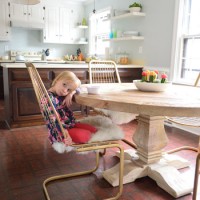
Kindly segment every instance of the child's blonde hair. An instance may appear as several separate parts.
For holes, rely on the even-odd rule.
[[[77,86],[78,88],[81,84],[81,82],[78,78],[73,72],[69,71],[64,71],[62,72],[57,76],[56,77],[53,81],[52,84],[52,88],[56,83],[56,82],[60,80],[64,80],[71,81],[77,84]]]

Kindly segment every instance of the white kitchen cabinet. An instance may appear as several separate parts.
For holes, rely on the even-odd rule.
[[[8,41],[10,38],[10,26],[9,11],[9,5],[7,0],[3,0],[2,2],[1,0],[0,13],[0,28],[1,26],[0,31],[0,41]]]
[[[25,5],[13,3],[10,3],[10,14],[11,22],[16,23],[14,22],[18,22],[22,23],[25,22],[25,23],[30,25],[31,27],[31,23],[39,23],[44,24],[44,9],[45,9],[42,3],[41,3],[34,5]]]
[[[76,5],[72,5],[68,6],[66,5],[64,6],[46,6],[45,13],[45,27],[43,33],[43,42],[48,43],[55,43],[74,44],[78,44],[79,38],[82,37],[82,31],[79,30],[81,29],[77,29],[77,23],[81,20],[82,12],[82,8],[78,8],[81,6]]]
[[[43,33],[43,41],[47,43],[59,43],[63,41],[63,43],[65,42],[69,42],[69,21],[69,8],[65,7],[46,6],[45,13],[45,27]]]

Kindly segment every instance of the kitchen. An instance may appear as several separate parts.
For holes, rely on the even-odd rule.
[[[114,1],[81,1],[83,0],[72,1],[60,0],[55,3],[53,0],[42,1],[36,5],[22,5],[14,3],[14,1],[3,0],[2,12],[2,19],[3,28],[0,33],[0,61],[1,65],[11,66],[12,69],[23,66],[23,60],[34,60],[35,64],[46,67],[65,68],[79,68],[84,76],[84,83],[87,83],[88,78],[85,74],[88,66],[86,62],[89,58],[110,59],[118,62],[118,56],[123,56],[127,58],[125,64],[118,64],[118,67],[124,75],[124,81],[130,81],[140,78],[140,73],[143,67],[149,69],[162,71],[168,74],[168,79],[175,81],[174,73],[176,72],[174,66],[175,61],[174,52],[174,35],[173,31],[174,27],[174,10],[177,9],[177,2],[171,1],[160,1],[155,5],[160,9],[155,9],[153,0],[148,2],[140,1],[142,5],[142,10],[136,16],[129,13],[122,14],[121,11],[126,11],[133,1],[128,0],[124,2],[120,1],[112,7]],[[111,21],[109,33],[108,31],[105,39],[98,43],[98,48],[94,49],[95,44],[91,34],[94,28],[92,23],[92,19],[105,10],[110,10],[110,14],[106,14],[109,19],[101,20],[104,21]],[[7,79],[3,75],[3,69],[1,66],[0,71],[0,95],[1,99],[5,98],[4,90],[9,84],[3,84]],[[120,36],[116,38],[109,38],[110,32],[117,33],[133,32],[138,30],[138,36],[133,36],[124,38]],[[27,17],[28,10],[33,17]],[[78,55],[82,55],[80,59],[78,61]],[[101,45],[106,43],[109,46]],[[101,48],[101,53],[97,52]]]
[[[2,14],[6,14],[7,18],[4,17],[3,24],[7,35],[4,35],[2,28],[0,34],[0,51],[1,63],[8,62],[15,59],[17,54],[29,55],[26,59],[37,60],[44,60],[42,51],[49,49],[49,55],[45,57],[47,63],[63,63],[71,61],[71,55],[77,56],[77,50],[80,49],[85,59],[88,57],[97,56],[100,58],[107,58],[115,60],[119,52],[125,53],[128,58],[128,65],[124,65],[127,68],[148,66],[148,69],[155,69],[164,71],[169,74],[170,80],[171,57],[173,25],[174,1],[159,1],[156,4],[160,11],[155,10],[154,1],[139,1],[143,5],[142,12],[147,16],[137,17],[129,17],[122,19],[111,21],[111,30],[114,28],[123,31],[138,31],[144,39],[140,40],[136,40],[108,41],[109,51],[103,50],[100,55],[95,55],[96,53],[91,47],[92,41],[90,37],[91,28],[90,23],[91,23],[90,16],[93,14],[108,8],[112,10],[127,10],[129,6],[134,2],[130,0],[116,2],[112,0],[108,1],[85,1],[79,0],[75,1],[65,0],[54,1],[50,0],[42,0],[40,4],[34,5],[36,8],[31,10],[33,6],[24,6],[13,3],[14,1],[3,0],[2,9]],[[0,95],[3,99],[3,86],[2,67],[1,69],[0,79],[1,83],[1,90]],[[30,9],[33,16],[30,20],[26,11]],[[79,28],[83,21],[85,18],[86,28]],[[30,57],[31,54],[36,54],[38,57]],[[81,66],[88,67],[84,62]],[[88,41],[79,41],[84,38]],[[65,13],[71,13],[70,17]],[[62,39],[61,34],[66,37]],[[44,28],[40,29],[43,23]],[[93,13],[94,8],[97,11]],[[159,14],[159,20],[156,18]],[[118,66],[123,68],[123,65]],[[49,25],[49,19],[51,22]]]
[[[155,66],[157,69],[160,65],[165,71],[170,65],[172,33],[173,33],[173,23],[174,1],[167,1],[169,2],[162,1],[156,4],[159,9],[160,10],[155,12],[155,6],[153,1],[146,2],[140,1],[143,6],[142,10],[147,16],[136,19],[131,17],[119,21],[119,28],[123,30],[138,31],[144,36],[144,41],[136,41],[110,42],[111,57],[113,59],[119,47],[120,47],[122,52],[126,51],[130,59],[130,63],[137,64],[142,64],[148,66]],[[13,27],[9,27],[9,34],[8,41],[0,41],[0,56],[9,56],[9,52],[12,50],[19,51],[25,50],[26,51],[40,52],[44,49],[51,49],[49,59],[63,59],[64,55],[76,54],[76,50],[80,48],[86,57],[89,53],[89,44],[78,44],[77,40],[85,36],[89,43],[89,28],[84,30],[72,30],[79,32],[74,39],[75,41],[62,44],[63,43],[54,39],[50,42],[43,41],[46,30],[42,31],[41,29],[30,29],[30,27],[23,28],[17,27],[17,23]],[[84,14],[76,16],[74,20],[74,24],[83,22],[82,21],[84,17],[89,26],[90,21],[89,17],[94,8],[94,1],[73,1],[73,6],[76,7],[82,8]],[[113,6],[112,7],[114,1],[96,1],[95,6],[96,12],[102,9],[110,7],[120,10],[127,10],[129,5],[134,2],[130,0],[120,1]],[[41,1],[42,5],[46,6],[45,13],[48,7],[51,8],[54,1],[46,0],[48,1]],[[65,5],[61,3],[69,4],[68,7],[72,7],[69,1],[60,0],[56,2],[56,6]],[[23,22],[18,16],[18,26],[22,26]],[[156,16],[162,13],[158,20]],[[67,32],[68,36],[71,33]]]
[[[41,11],[44,11],[45,21],[49,14],[54,20],[54,26],[50,29],[45,22],[45,28],[38,27],[42,23],[30,23],[24,20],[24,16],[16,21],[10,24],[6,22],[7,26],[0,30],[0,62],[3,67],[0,72],[0,93],[1,101],[5,99],[7,111],[8,126],[14,128],[12,133],[17,142],[17,148],[13,144],[13,149],[12,154],[16,156],[13,161],[9,163],[10,169],[10,164],[26,170],[32,168],[35,170],[35,174],[31,174],[29,180],[23,170],[22,176],[17,174],[13,177],[3,167],[3,162],[10,161],[11,155],[3,159],[0,165],[2,173],[6,171],[6,181],[15,189],[8,195],[9,191],[3,192],[2,198],[7,197],[11,197],[16,195],[19,199],[26,199],[31,197],[34,199],[43,199],[41,182],[50,168],[45,168],[52,160],[45,162],[48,156],[45,151],[51,151],[46,143],[43,145],[43,135],[38,139],[30,132],[30,138],[26,140],[32,141],[31,152],[23,138],[18,137],[17,128],[36,125],[42,122],[37,105],[29,101],[35,98],[30,88],[32,87],[27,73],[24,68],[24,60],[34,60],[34,62],[40,72],[46,86],[49,86],[55,76],[64,69],[68,69],[74,71],[79,77],[83,83],[88,83],[88,73],[87,75],[88,64],[86,58],[95,56],[101,59],[111,59],[117,61],[116,56],[122,54],[128,56],[128,63],[124,64],[118,64],[120,76],[124,82],[129,82],[140,77],[142,68],[154,69],[168,73],[169,80],[173,80],[173,76],[174,30],[174,23],[175,11],[178,1],[170,0],[163,0],[157,1],[153,0],[143,1],[145,0],[136,1],[141,3],[143,7],[141,12],[143,16],[139,17],[132,17],[113,19],[111,25],[111,31],[139,31],[139,35],[140,39],[123,40],[120,38],[105,38],[110,47],[104,49],[100,55],[96,55],[95,51],[91,47],[92,42],[90,33],[91,29],[91,24],[90,17],[92,13],[97,15],[99,11],[106,9],[117,10],[127,10],[130,4],[134,2],[130,0],[75,0],[57,0],[56,2],[52,0],[41,0],[41,10],[38,9],[37,16],[41,20]],[[140,193],[144,193],[143,198],[146,194],[150,194],[149,187],[154,191],[152,198],[156,198],[171,199],[175,199],[161,190],[161,198],[154,190],[155,182],[148,182],[144,188],[140,189]],[[85,26],[84,18],[88,27],[80,30],[77,27],[69,28],[69,19],[65,12],[67,9],[71,9],[71,15],[75,13],[76,17],[70,18],[76,26]],[[12,0],[1,0],[2,6],[0,10],[7,12],[7,7],[10,13],[15,13],[12,6],[8,4]],[[1,144],[5,142],[5,149],[2,149],[2,156],[8,147],[6,141],[13,141],[12,134],[6,134],[7,140],[2,137]],[[27,163],[20,165],[22,159],[17,160],[22,152],[26,152],[23,158],[30,161],[27,168]],[[80,54],[79,48],[84,57],[84,60],[73,60],[77,54],[77,49]],[[62,41],[60,34],[65,26],[67,37]],[[38,187],[30,196],[30,190],[21,191],[26,187],[32,190],[32,186]],[[36,126],[35,133],[45,132],[42,127]],[[62,160],[64,166],[64,158],[57,154],[55,160]],[[78,199],[77,193],[74,189],[74,184],[72,190],[74,194],[74,199]],[[136,183],[136,188],[139,188],[137,184],[143,185],[144,178]],[[45,158],[37,159],[41,153],[45,154]],[[29,10],[31,6],[24,6],[22,9]],[[55,37],[54,32],[59,29],[59,34]],[[20,149],[23,142],[26,146],[25,149]],[[21,129],[27,136],[27,130],[31,129]],[[42,142],[36,150],[38,140]],[[179,199],[189,199],[191,195]],[[57,170],[54,165],[52,174]],[[15,170],[11,170],[15,174],[19,169]],[[20,184],[24,188],[17,189]],[[6,29],[6,35],[1,31]],[[107,194],[107,185],[104,186]],[[136,197],[142,194],[136,193]],[[71,166],[68,168],[75,168],[77,167]],[[134,198],[130,195],[128,199]],[[159,194],[160,189],[156,188]],[[10,21],[12,16],[10,16],[8,21]],[[81,159],[78,155],[77,160]],[[126,188],[123,193],[126,194]],[[67,17],[68,21],[64,21]],[[109,167],[114,164],[112,162]],[[33,25],[36,27],[29,27]],[[33,182],[36,181],[38,185]]]

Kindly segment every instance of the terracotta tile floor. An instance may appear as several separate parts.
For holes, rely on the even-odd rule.
[[[74,172],[78,170],[83,170],[94,164],[94,154],[80,155],[74,153],[60,154],[56,153],[51,147],[47,139],[47,132],[45,126],[39,126],[35,127],[7,130],[0,130],[0,200],[45,200],[42,187],[43,180],[52,175]],[[102,178],[101,174],[102,170],[107,169],[119,162],[118,159],[114,154],[114,149],[107,151],[106,155],[101,158],[100,166],[96,173],[89,176],[85,176],[66,181],[67,180],[60,181],[53,184],[49,184],[48,188],[51,196],[51,200],[100,200],[105,198],[112,194],[117,192],[117,189],[112,187]],[[146,177],[138,179],[133,183],[124,185],[123,195],[120,198],[120,200],[170,200],[175,199],[159,187],[157,185],[152,179]],[[186,144],[187,145],[197,146],[198,139],[197,136],[189,134],[185,132],[176,129],[166,128],[169,140],[169,145],[165,148],[168,149]],[[194,170],[195,154],[194,152],[182,151],[180,155],[190,160],[192,164],[190,168],[181,171],[190,171],[193,177]],[[137,125],[137,122],[132,122],[122,126],[127,139],[131,139]],[[180,200],[192,200],[192,195],[190,194],[177,199]],[[124,145],[126,149],[129,146]]]

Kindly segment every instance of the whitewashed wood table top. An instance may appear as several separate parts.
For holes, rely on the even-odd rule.
[[[200,87],[187,86],[179,85],[173,85],[164,92],[146,92],[140,91],[135,87],[134,83],[117,83],[115,84],[101,84],[101,90],[100,94],[87,94],[86,84],[81,86],[82,93],[78,95],[75,95],[75,101],[80,104],[95,107],[131,113],[135,113],[153,116],[189,116],[200,117]]]

